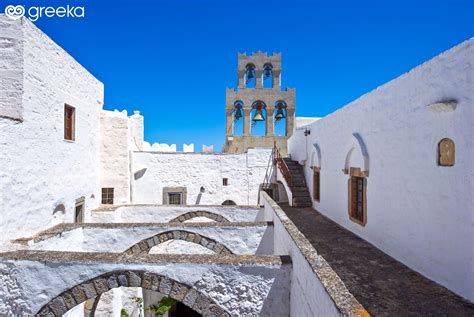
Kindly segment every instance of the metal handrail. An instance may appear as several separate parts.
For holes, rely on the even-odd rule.
[[[288,166],[281,155],[275,143],[274,148],[274,154],[275,160],[274,165],[277,165],[283,175],[284,178],[291,190],[292,186],[292,177]]]

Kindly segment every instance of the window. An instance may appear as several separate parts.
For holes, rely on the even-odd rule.
[[[350,176],[349,183],[349,213],[351,220],[362,225],[366,225],[366,181],[365,177],[358,176]],[[352,167],[351,169],[351,175],[352,175]]]
[[[75,209],[75,217],[74,219],[75,223],[83,223],[84,219],[84,207],[85,199],[86,198],[82,197],[76,200]]]
[[[113,204],[114,202],[114,188],[102,188],[102,204]]]
[[[223,178],[223,186],[228,186],[228,178]]]
[[[163,191],[162,202],[165,205],[186,205],[187,203],[187,191],[186,187],[163,187]],[[200,199],[200,195],[206,190],[202,186],[198,196],[198,200]]]
[[[175,193],[171,192],[169,193],[168,194],[168,204],[171,205],[182,205],[182,193]]]
[[[319,202],[320,200],[320,170],[317,166],[313,167],[313,199]]]
[[[75,140],[75,108],[65,104],[64,109],[64,139],[67,140]]]
[[[443,138],[438,144],[438,165],[443,166],[454,166],[455,162],[455,145],[454,141],[448,138]]]

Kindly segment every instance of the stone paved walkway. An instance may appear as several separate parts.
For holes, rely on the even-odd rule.
[[[282,207],[289,217],[340,277],[348,289],[367,310],[373,316],[474,316],[474,305],[467,302],[445,288],[428,279],[392,258],[368,243],[311,208],[295,208],[282,205]]]

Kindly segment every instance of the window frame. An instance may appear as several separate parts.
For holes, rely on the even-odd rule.
[[[228,178],[224,178],[222,179],[223,181],[223,186],[228,186],[229,185],[228,180]]]
[[[321,180],[320,167],[314,166],[313,167],[313,193],[312,191],[313,196],[313,200],[320,202],[320,198],[321,194],[320,189]],[[317,176],[317,183],[316,181],[316,174]]]
[[[351,167],[349,172],[348,189],[348,212],[350,220],[362,226],[365,226],[367,222],[367,179],[364,173],[359,168],[355,168]],[[354,209],[354,205],[360,205],[362,210],[358,211]],[[362,219],[358,218],[361,214]],[[359,193],[361,197],[359,198]]]
[[[71,106],[67,104],[64,104],[63,125],[64,123],[64,134],[63,136],[65,141],[75,141],[75,123],[76,111],[75,107]]]
[[[454,140],[450,138],[443,138],[437,143],[438,157],[437,162],[439,166],[449,167],[455,165],[456,151],[456,146]],[[443,161],[442,148],[445,142],[449,142],[452,146],[452,156],[451,160],[445,161]]]
[[[170,205],[169,202],[169,194],[177,193],[181,194],[181,200],[180,198],[181,204],[179,205],[184,206],[188,205],[187,204],[187,191],[186,187],[163,187],[162,192],[162,204],[165,205]],[[173,204],[173,206],[178,206],[174,204]]]
[[[104,205],[114,205],[114,188],[112,187],[104,187],[102,188],[101,189],[101,204]],[[105,198],[104,195],[104,189],[105,191]],[[111,201],[110,203],[108,202]],[[105,199],[105,203],[104,201]]]

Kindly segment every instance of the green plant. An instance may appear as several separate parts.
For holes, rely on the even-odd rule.
[[[129,317],[129,313],[125,310],[127,309],[122,308],[120,314],[121,317]]]
[[[155,315],[156,316],[161,316],[171,309],[177,302],[176,300],[169,297],[163,297],[158,304],[151,305],[147,307],[147,311],[148,310],[152,311]]]

